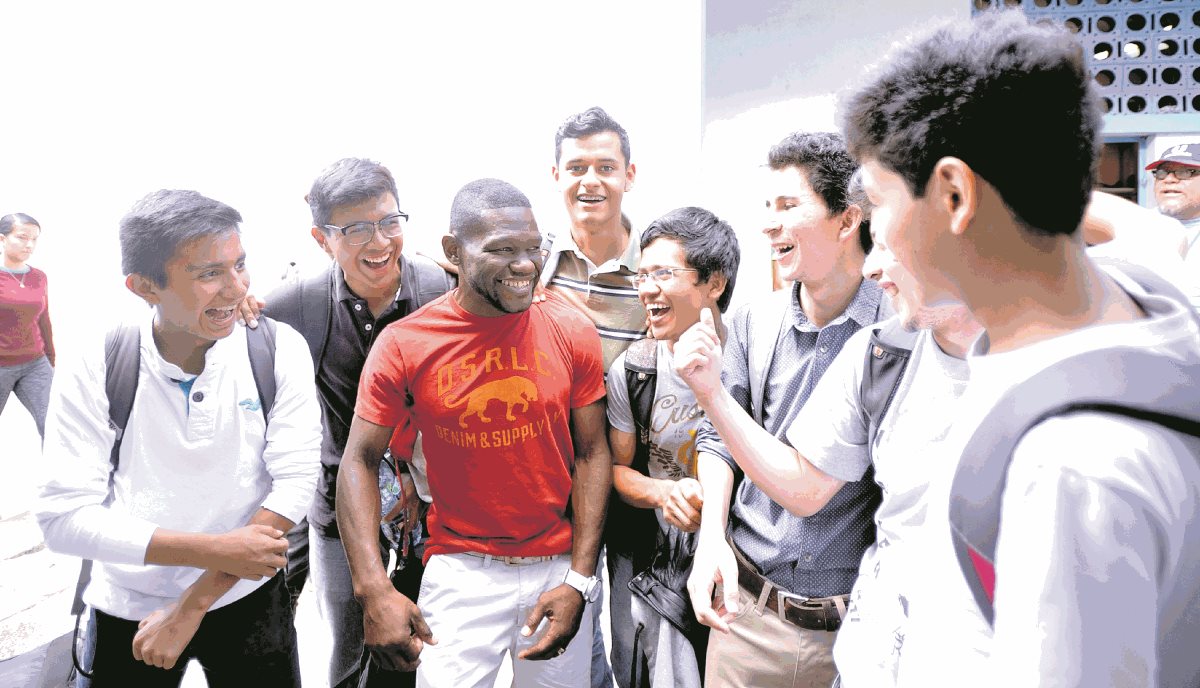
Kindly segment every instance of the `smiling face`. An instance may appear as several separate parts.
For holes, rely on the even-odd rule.
[[[552,174],[562,193],[572,224],[581,227],[611,227],[619,225],[623,195],[631,189],[635,176],[635,166],[624,159],[618,134],[609,130],[583,137],[562,139],[559,165],[553,168]]]
[[[763,230],[770,243],[773,257],[777,262],[779,275],[782,280],[805,282],[820,281],[836,267],[840,253],[839,232],[843,222],[841,214],[831,214],[821,197],[812,189],[804,172],[795,165],[778,170],[770,170],[767,175],[766,225]]]
[[[458,265],[465,288],[458,289],[458,299],[463,308],[476,315],[494,317],[527,310],[532,302],[533,292],[544,265],[544,256],[541,251],[542,238],[530,207],[507,207],[481,211],[481,226],[466,229],[457,237],[447,237],[444,241],[448,258]]]
[[[875,206],[871,218],[872,235],[885,247],[886,258],[877,255],[867,263],[883,269],[884,280],[895,286],[900,299],[897,309],[907,313],[907,317],[915,317],[921,309],[958,303],[962,299],[956,295],[956,288],[947,276],[949,269],[958,267],[962,260],[958,247],[952,246],[949,215],[938,207],[936,194],[929,190],[923,198],[915,198],[902,177],[873,160],[865,160],[862,166],[864,187],[869,199]]]
[[[705,282],[698,282],[698,273],[691,271],[675,273],[662,283],[651,277],[641,282],[638,287],[639,298],[648,313],[650,330],[654,339],[673,343],[692,325],[699,321],[702,308],[709,307],[714,313],[718,312],[717,302],[725,287],[725,279],[718,274],[712,274]],[[674,239],[660,238],[653,241],[642,250],[638,273],[647,274],[663,268],[691,268],[681,244]]]
[[[1155,179],[1154,184],[1155,198],[1159,209],[1163,214],[1181,221],[1187,221],[1200,218],[1200,176],[1195,176],[1187,180],[1180,180],[1173,174],[1169,174],[1164,180]],[[1186,167],[1178,163],[1169,162],[1163,164],[1158,168],[1173,171]]]
[[[8,234],[0,234],[0,248],[2,248],[4,267],[11,269],[21,269],[32,255],[41,232],[39,225],[20,223],[15,223]]]
[[[166,285],[161,287],[135,274],[130,278],[142,280],[144,288],[134,290],[156,308],[155,330],[160,334],[172,336],[186,333],[195,339],[196,346],[201,346],[229,335],[234,328],[236,311],[247,293],[249,282],[239,232],[232,230],[200,237],[182,245],[165,265]]]
[[[399,288],[401,278],[399,261],[403,245],[403,235],[387,239],[377,229],[368,243],[356,246],[349,243],[342,232],[313,227],[312,234],[315,240],[341,267],[347,284],[354,293],[363,298],[394,295]],[[357,222],[377,222],[398,212],[397,202],[390,192],[384,195],[355,204],[336,207],[330,215],[329,225],[341,227]]]

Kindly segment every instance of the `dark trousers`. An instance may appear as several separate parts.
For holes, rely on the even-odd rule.
[[[354,681],[347,681],[344,688],[412,688],[415,684],[415,672],[401,672],[384,670],[371,659],[369,651],[364,648],[358,675]],[[391,580],[394,588],[416,603],[424,571],[421,555],[414,548],[410,550],[408,559],[392,573]]]
[[[268,583],[241,600],[207,613],[194,636],[172,669],[166,670],[148,665],[133,658],[132,643],[140,622],[125,620],[96,610],[96,640],[92,688],[136,686],[140,688],[176,687],[180,684],[189,659],[197,659],[205,672],[209,686],[217,688],[253,685],[257,688],[299,688],[300,682],[296,637],[290,600],[282,575],[277,575]]]

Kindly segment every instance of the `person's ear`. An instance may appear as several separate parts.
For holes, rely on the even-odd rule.
[[[157,285],[150,279],[142,275],[134,273],[127,276],[125,282],[126,288],[152,306],[157,305],[161,302]]]
[[[728,278],[721,272],[714,272],[710,274],[707,283],[707,297],[715,304],[721,297],[728,285]]]
[[[849,239],[858,240],[858,231],[863,218],[863,210],[857,205],[851,204],[841,213],[841,224],[839,228],[838,235],[839,241],[845,241]]]
[[[636,166],[632,163],[627,164],[626,179],[624,187],[624,191],[627,192],[631,191],[636,177]]]
[[[448,233],[441,238],[442,248],[447,260],[454,266],[461,268],[461,245],[458,239],[451,234]]]
[[[329,239],[329,236],[320,228],[313,226],[311,229],[311,235],[318,245],[329,257],[334,258],[333,248]]]
[[[926,195],[933,195],[939,208],[949,217],[949,227],[951,232],[961,236],[969,227],[978,209],[979,199],[976,175],[967,163],[955,157],[944,157],[936,163],[926,190]]]
[[[551,173],[553,178],[556,183],[559,181],[559,176],[560,174],[557,166],[552,166]]]

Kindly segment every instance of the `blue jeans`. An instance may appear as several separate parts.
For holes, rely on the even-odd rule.
[[[53,376],[53,369],[45,355],[25,364],[7,366],[0,365],[0,413],[3,411],[10,393],[15,393],[17,397],[33,417],[40,435],[44,437],[45,425],[51,383]]]
[[[122,619],[96,610],[95,665],[91,684],[93,688],[136,686],[140,688],[177,687],[181,682],[188,662],[194,658],[200,662],[210,687],[217,688],[253,685],[257,688],[300,688],[300,679],[296,638],[289,595],[280,574],[241,600],[207,613],[194,636],[170,671],[154,667],[134,659],[132,653],[132,641],[138,630],[138,621]]]

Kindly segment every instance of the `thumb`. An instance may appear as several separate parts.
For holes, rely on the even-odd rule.
[[[725,608],[732,614],[737,614],[739,611],[738,596],[738,576],[736,564],[731,566],[729,561],[725,561],[720,564],[720,571],[723,583],[722,587],[722,591]]]
[[[700,320],[706,327],[715,328],[715,319],[711,309],[711,307],[705,307],[700,314]]]
[[[542,619],[545,615],[545,608],[541,600],[539,600],[528,616],[525,624],[521,630],[522,637],[528,637],[532,635],[538,627]]]

